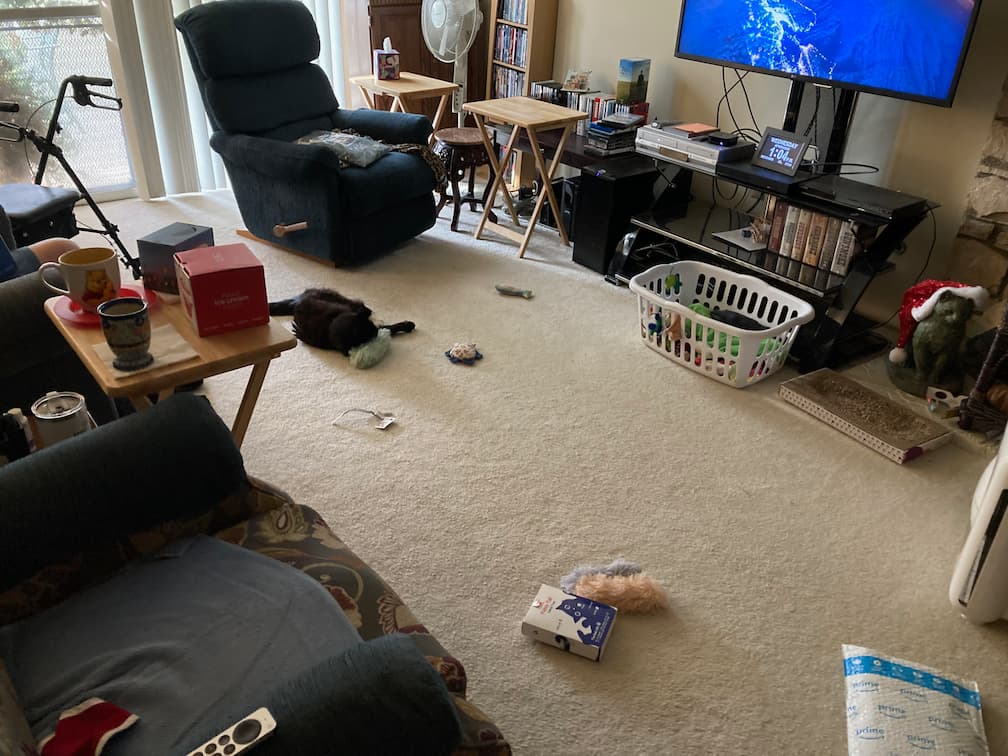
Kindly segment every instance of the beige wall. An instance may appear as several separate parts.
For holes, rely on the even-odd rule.
[[[1008,68],[1008,42],[1003,31],[1008,28],[1008,1],[983,0],[979,19],[953,108],[949,109],[870,96],[860,96],[846,156],[847,160],[878,165],[882,171],[877,180],[883,185],[920,195],[943,205],[936,213],[938,231],[934,254],[925,276],[940,277],[944,272],[954,237],[962,219],[966,194],[976,169]],[[721,70],[715,66],[677,59],[673,54],[681,0],[626,0],[620,3],[600,0],[560,0],[553,76],[562,76],[568,68],[592,69],[592,86],[612,91],[619,57],[650,57],[652,61],[649,97],[653,117],[714,121],[716,104],[722,93]],[[931,224],[927,220],[911,237],[908,252],[897,260],[897,270],[878,279],[865,297],[863,311],[877,317],[887,317],[898,305],[903,290],[911,283],[924,261],[931,241]],[[789,87],[786,80],[753,73],[745,81],[759,126],[780,126]],[[733,108],[741,126],[750,126],[743,97],[736,98],[733,92]],[[721,127],[730,127],[731,122],[722,106]]]

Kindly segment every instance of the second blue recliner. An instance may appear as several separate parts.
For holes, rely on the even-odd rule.
[[[224,0],[194,7],[175,18],[176,28],[181,32],[213,131],[210,145],[223,159],[244,222],[253,234],[340,266],[364,264],[432,227],[436,220],[433,170],[417,155],[391,152],[365,168],[340,166],[337,155],[321,144],[295,144],[295,140],[315,130],[348,129],[390,144],[427,144],[432,125],[426,116],[381,111],[341,109],[326,74],[313,62],[320,53],[320,41],[314,20],[304,4],[295,0]],[[274,225],[307,222],[307,228],[274,239]]]

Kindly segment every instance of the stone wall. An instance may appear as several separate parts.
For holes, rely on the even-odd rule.
[[[967,205],[963,222],[954,242],[947,278],[967,283],[985,286],[991,293],[992,303],[981,317],[984,324],[991,326],[999,325],[1008,300],[1008,79],[1006,79],[999,104],[982,155],[979,167],[967,196]]]

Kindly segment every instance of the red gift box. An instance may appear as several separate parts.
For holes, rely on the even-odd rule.
[[[186,313],[201,337],[265,324],[269,321],[268,306],[263,265],[244,243],[236,243],[175,253],[175,263],[180,296]]]

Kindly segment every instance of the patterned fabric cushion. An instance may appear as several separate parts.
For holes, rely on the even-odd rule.
[[[308,507],[296,504],[285,494],[258,482],[261,497],[271,491],[281,505],[252,517],[216,534],[220,538],[282,561],[303,571],[320,582],[340,604],[363,639],[367,640],[397,632],[409,635],[446,683],[458,710],[464,739],[455,754],[511,754],[510,746],[488,716],[466,699],[466,674],[461,662],[449,654],[412,613],[402,600],[382,578],[333,534],[319,514]]]
[[[190,520],[165,522],[154,529],[130,535],[108,549],[80,553],[44,568],[30,578],[0,594],[0,626],[23,619],[56,604],[72,594],[106,578],[132,559],[157,552],[172,540],[207,532],[224,540],[254,550],[302,570],[323,585],[344,610],[351,623],[365,640],[397,632],[409,635],[448,686],[461,721],[464,739],[455,754],[478,756],[506,756],[512,750],[492,720],[466,698],[466,673],[460,661],[449,654],[419,621],[387,583],[337,537],[313,509],[295,504],[286,493],[252,477],[241,491],[221,501],[213,510]]]

